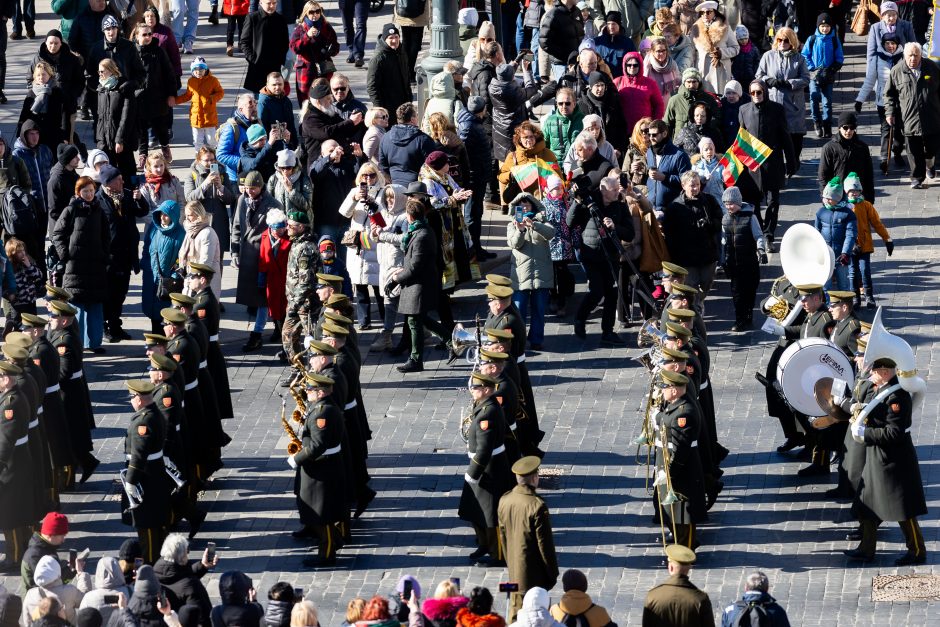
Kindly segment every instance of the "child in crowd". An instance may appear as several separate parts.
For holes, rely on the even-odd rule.
[[[722,219],[721,250],[719,264],[723,267],[731,283],[731,294],[735,312],[735,323],[732,327],[732,332],[743,332],[751,329],[756,293],[760,278],[759,264],[766,264],[768,260],[762,231],[752,205],[743,202],[740,190],[733,186],[723,190],[722,201],[725,213]]]
[[[825,285],[827,291],[833,289],[848,291],[850,285],[848,275],[852,252],[857,239],[857,222],[854,214],[847,203],[843,202],[843,184],[839,177],[833,177],[822,191],[822,206],[816,213],[814,226],[822,235],[827,244],[834,252],[836,259],[833,275]]]
[[[742,25],[738,25],[735,29],[735,36],[740,48],[739,54],[734,57],[732,61],[731,72],[733,78],[742,84],[749,84],[754,80],[761,56],[761,52],[750,40],[750,34],[747,28]]]
[[[85,161],[86,165],[80,173],[81,176],[86,176],[92,178],[96,183],[100,183],[99,174],[100,170],[105,166],[110,164],[109,157],[103,150],[97,149],[90,149],[87,158]]]
[[[21,313],[27,313],[36,314],[36,300],[44,291],[44,282],[41,270],[26,251],[24,242],[12,236],[6,243],[4,248],[15,279],[15,292],[11,294],[4,294],[4,312],[6,319],[6,327],[11,330],[19,327]],[[4,336],[8,332],[5,328]]]
[[[726,85],[724,89],[724,93],[721,99],[721,114],[719,123],[724,145],[729,146],[733,143],[739,129],[739,109],[742,104],[741,99],[743,92],[742,84],[736,80],[731,80]]]
[[[876,307],[870,265],[871,255],[874,250],[873,243],[872,230],[876,231],[884,241],[888,257],[893,254],[894,244],[889,232],[883,224],[875,207],[863,197],[861,180],[856,173],[852,172],[847,175],[844,185],[844,189],[847,195],[847,201],[855,215],[857,226],[857,233],[855,245],[852,250],[852,262],[848,269],[848,281],[856,295],[855,306],[860,307],[864,298],[865,307],[872,308]]]
[[[811,78],[809,87],[811,110],[817,137],[822,138],[832,137],[832,99],[834,82],[837,74],[843,65],[844,59],[841,43],[833,30],[833,22],[828,13],[822,12],[817,19],[817,31],[807,39],[802,50]]]
[[[193,137],[193,144],[197,151],[204,145],[215,148],[217,143],[216,134],[218,123],[217,104],[224,98],[224,91],[218,79],[210,73],[206,60],[202,57],[196,57],[191,63],[190,68],[192,76],[188,79],[186,91],[176,98],[176,104],[191,102],[190,109],[190,120]]]
[[[552,175],[547,178],[543,203],[545,220],[555,228],[554,236],[548,242],[555,275],[554,288],[550,290],[548,308],[550,312],[562,317],[566,315],[566,303],[568,298],[573,295],[575,282],[568,266],[575,258],[575,249],[580,246],[580,232],[567,226],[566,217],[569,208],[568,197],[562,180],[558,176]]]
[[[699,158],[694,164],[692,169],[698,173],[702,180],[702,187],[704,192],[709,194],[715,198],[719,205],[723,207],[722,198],[725,188],[723,180],[723,168],[719,162],[715,144],[711,137],[703,137],[698,141]]]
[[[344,260],[337,255],[337,245],[334,239],[329,235],[322,235],[318,241],[318,246],[321,258],[321,273],[343,277],[342,292],[352,300],[353,296],[351,282],[345,264]]]

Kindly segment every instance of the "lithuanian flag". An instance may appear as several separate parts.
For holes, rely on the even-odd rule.
[[[745,129],[739,129],[736,139],[718,162],[725,168],[723,176],[726,186],[732,186],[746,167],[755,172],[760,166],[772,153],[772,149]]]
[[[522,165],[516,166],[511,169],[511,174],[516,181],[521,189],[528,192],[535,190],[543,190],[547,184],[547,180],[550,176],[554,175],[564,180],[564,177],[558,163],[550,163],[540,158],[537,158],[533,161]]]

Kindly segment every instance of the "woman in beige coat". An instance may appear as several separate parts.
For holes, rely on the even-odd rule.
[[[688,35],[696,48],[696,61],[695,66],[703,76],[702,89],[717,94],[723,93],[724,86],[732,79],[731,72],[732,59],[739,53],[740,49],[734,34],[734,29],[729,27],[725,19],[717,10],[718,6],[717,2],[709,0],[699,4],[696,8],[700,16],[690,29]]]
[[[213,293],[221,300],[221,252],[219,238],[211,226],[211,217],[199,201],[191,201],[186,204],[184,213],[186,233],[179,255],[179,264],[181,268],[187,269],[190,263],[199,263],[211,266],[215,272],[210,284]],[[185,291],[190,294],[188,287]]]

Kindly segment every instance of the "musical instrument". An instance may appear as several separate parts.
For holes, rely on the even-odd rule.
[[[784,397],[794,410],[809,417],[828,416],[828,407],[822,407],[815,397],[816,384],[824,379],[829,379],[828,385],[831,389],[833,379],[842,379],[851,390],[855,377],[851,362],[842,350],[830,341],[820,338],[805,338],[796,341],[783,352],[777,366],[777,381],[780,385]]]
[[[641,363],[652,373],[656,368],[662,359],[662,347],[664,342],[668,335],[659,329],[656,320],[651,318],[643,324],[637,336],[637,344],[639,348],[648,348],[647,352],[635,359]]]
[[[143,500],[144,494],[143,488],[138,484],[130,484],[127,480],[127,469],[122,469],[119,473],[120,482],[127,498],[129,504],[123,513],[127,513],[141,505]]]
[[[834,381],[830,377],[825,377],[817,381],[814,387],[814,399],[827,414],[811,422],[812,427],[818,429],[823,429],[839,422],[846,422],[850,420],[851,416],[837,404],[833,401],[832,389]]]
[[[306,399],[303,387],[303,384],[307,374],[307,370],[302,359],[301,354],[295,354],[291,361],[292,365],[297,369],[301,376],[296,379],[289,387],[289,391],[295,402],[298,407],[291,413],[291,419],[295,422],[303,426],[306,412]]]
[[[452,332],[451,344],[453,352],[458,356],[466,354],[465,358],[468,364],[475,366],[479,360],[479,351],[482,346],[482,335],[481,324],[479,314],[475,319],[475,333],[468,330],[460,323],[456,324]]]
[[[186,481],[181,472],[174,462],[165,455],[163,457],[163,461],[166,474],[169,476],[176,486],[171,493],[176,494],[185,485]]]
[[[472,423],[474,406],[474,401],[471,395],[471,399],[469,405],[461,415],[459,430],[460,435],[464,442],[468,442],[470,429]],[[467,385],[468,394],[472,383],[472,372]]]
[[[280,420],[283,428],[290,440],[286,448],[288,455],[293,455],[300,451],[303,447],[302,442],[288,422],[286,418],[286,400],[282,395],[282,403]]]
[[[835,264],[835,256],[833,251],[826,243],[822,235],[812,225],[804,223],[797,223],[787,229],[782,239],[779,252],[781,265],[785,276],[793,285],[818,284],[824,284],[831,277]]]

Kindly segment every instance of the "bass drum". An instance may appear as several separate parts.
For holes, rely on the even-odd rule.
[[[827,408],[821,407],[815,397],[815,386],[822,378],[846,380],[848,390],[854,389],[854,372],[850,361],[843,351],[830,341],[820,338],[806,338],[794,342],[782,354],[777,367],[777,380],[788,403],[798,412],[810,417],[828,416]]]

